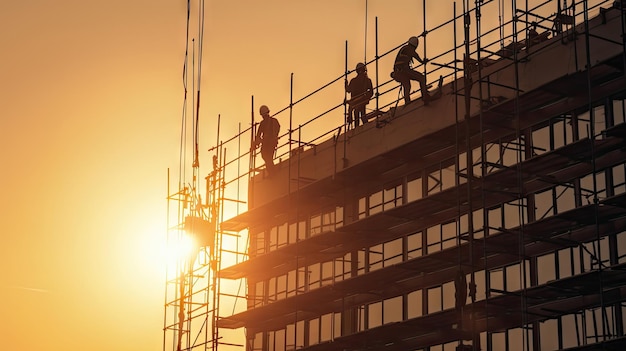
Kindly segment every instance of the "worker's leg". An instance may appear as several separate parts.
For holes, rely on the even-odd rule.
[[[359,118],[363,124],[367,123],[366,114],[366,107],[367,106],[363,105],[359,108]]]
[[[262,144],[261,150],[261,154],[264,161],[269,174],[272,175],[274,170],[273,155],[274,154],[275,146],[265,146],[265,148]]]
[[[405,104],[409,104],[411,101],[411,96],[410,98],[411,90],[411,84],[410,79],[407,75],[406,79],[402,79],[401,84],[402,86],[405,103]]]
[[[354,120],[355,118],[355,127],[358,127],[365,113],[365,105],[358,105],[360,106],[356,106],[354,112],[355,110]]]
[[[426,80],[424,75],[414,70],[410,70],[409,75],[410,79],[415,80],[419,82],[421,94],[425,103],[427,103],[430,99],[430,97],[426,83]]]

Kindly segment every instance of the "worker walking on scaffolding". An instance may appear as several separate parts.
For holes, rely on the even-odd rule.
[[[399,51],[394,62],[394,70],[391,75],[393,79],[401,83],[404,96],[405,104],[409,104],[411,101],[410,95],[411,91],[411,79],[419,82],[421,92],[424,104],[427,105],[431,99],[427,88],[425,75],[417,71],[412,69],[413,58],[424,65],[429,60],[427,59],[422,60],[418,53],[416,52],[419,42],[418,37],[412,36],[408,41]]]
[[[261,145],[261,155],[265,163],[269,176],[273,175],[275,166],[273,162],[274,153],[278,143],[278,137],[280,130],[280,125],[277,119],[270,116],[270,109],[265,105],[260,106],[260,113],[263,119],[259,125],[253,147],[255,148]]]

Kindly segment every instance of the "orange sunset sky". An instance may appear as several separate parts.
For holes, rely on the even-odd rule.
[[[0,182],[1,190],[0,293],[0,350],[120,350],[149,351],[162,350],[166,221],[167,169],[177,172],[183,99],[182,75],[186,37],[187,0],[44,0],[10,1],[0,1]],[[207,149],[214,145],[217,114],[221,114],[223,135],[227,138],[235,133],[240,122],[243,128],[249,127],[251,95],[258,105],[267,103],[274,112],[289,105],[290,73],[294,74],[294,99],[298,99],[344,73],[345,41],[349,43],[348,63],[350,70],[367,55],[368,61],[374,57],[374,19],[378,16],[380,52],[389,50],[424,30],[422,0],[369,0],[366,20],[366,0],[207,0],[202,78],[201,137],[201,174],[207,174],[210,164]],[[453,1],[427,0],[429,27],[451,18]],[[381,79],[388,79],[391,67],[381,68]],[[296,125],[314,116],[295,115]],[[342,93],[326,107],[343,101]],[[193,18],[199,1],[191,1]],[[191,37],[197,37],[197,27],[191,27]],[[365,49],[366,22],[368,35]]]

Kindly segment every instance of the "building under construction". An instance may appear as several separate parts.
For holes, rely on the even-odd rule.
[[[167,280],[163,350],[185,350],[230,347],[259,351],[559,350],[626,350],[626,6],[624,1],[582,1],[570,4],[549,0],[533,7],[515,8],[509,20],[492,29],[481,28],[481,15],[499,3],[484,0],[457,11],[448,22],[434,25],[419,36],[425,44],[441,33],[454,42],[440,54],[428,54],[429,64],[417,67],[433,83],[443,76],[442,96],[425,106],[415,90],[410,104],[403,104],[398,83],[388,77],[396,47],[365,63],[375,75],[375,95],[368,107],[369,122],[352,129],[346,122],[320,134],[315,122],[349,112],[345,103],[324,108],[305,125],[292,126],[291,110],[307,98],[293,102],[279,113],[290,121],[275,153],[276,171],[270,177],[247,143],[254,138],[256,125],[213,147],[213,170],[206,178],[204,201],[194,186],[171,191],[170,201],[178,204],[176,232],[194,233],[202,241],[196,255],[180,264]],[[351,73],[346,64],[346,73],[319,90],[331,89]],[[245,330],[245,337],[235,338],[229,330]],[[237,208],[236,215],[224,218],[228,206]],[[238,152],[229,159],[225,149]]]

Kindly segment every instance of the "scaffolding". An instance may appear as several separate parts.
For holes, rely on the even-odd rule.
[[[167,245],[163,338],[163,350],[213,350],[222,349],[239,350],[243,348],[243,336],[221,329],[216,322],[224,315],[235,313],[235,305],[231,300],[245,300],[245,295],[237,295],[242,288],[224,283],[219,276],[223,263],[232,254],[238,255],[236,251],[229,251],[227,247],[238,248],[232,241],[237,241],[240,235],[223,230],[220,224],[224,218],[224,208],[233,203],[237,207],[245,201],[239,201],[240,195],[235,192],[235,198],[228,198],[225,192],[228,187],[239,183],[240,179],[228,182],[227,175],[226,149],[220,141],[218,117],[217,145],[209,150],[211,157],[211,170],[201,182],[199,143],[200,91],[204,29],[205,4],[204,0],[197,2],[197,7],[187,1],[187,43],[183,73],[184,96],[181,129],[180,163],[177,178],[177,186],[174,191],[170,187],[173,181],[169,169],[167,180]],[[197,27],[197,38],[191,35],[192,27]],[[188,175],[188,161],[191,161],[191,171]],[[192,18],[192,13],[198,15],[196,19]]]
[[[443,96],[426,107],[419,99],[401,106],[399,87],[380,66],[389,67],[398,46],[379,54],[377,34],[375,59],[364,63],[375,71],[374,106],[367,114],[369,122],[353,129],[348,123],[346,101],[330,107],[318,103],[343,92],[343,82],[349,76],[347,44],[345,73],[310,94],[291,102],[274,116],[288,116],[289,124],[276,151],[278,173],[270,176],[256,164],[255,151],[241,146],[255,137],[254,98],[251,126],[213,148],[214,169],[207,179],[207,215],[197,216],[214,242],[200,250],[207,260],[197,257],[178,268],[179,274],[170,282],[176,298],[169,301],[176,322],[165,326],[174,332],[175,349],[192,349],[199,345],[218,346],[222,330],[245,328],[247,351],[406,350],[616,350],[626,348],[626,114],[626,18],[624,1],[545,1],[535,4],[511,2],[510,14],[505,12],[504,1],[464,1],[460,15],[455,3],[451,20],[428,28],[425,16],[421,48],[429,63],[417,67],[428,77],[444,77]],[[198,195],[185,187],[171,199],[196,208]],[[482,15],[497,12],[500,23],[487,31],[482,28]],[[294,108],[315,116],[302,125],[293,125]],[[448,42],[451,49],[432,55],[429,41]],[[236,292],[225,294],[221,285],[232,281]],[[201,343],[189,332],[193,329],[205,331]],[[187,230],[199,224],[184,217]],[[224,305],[235,306],[231,314],[222,314]],[[238,150],[230,160],[226,150]]]

